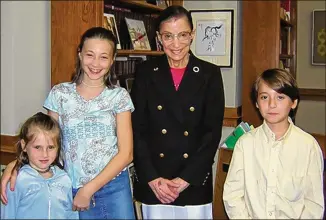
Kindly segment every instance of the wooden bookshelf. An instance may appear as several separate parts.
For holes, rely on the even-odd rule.
[[[293,55],[289,54],[280,54],[279,57],[281,59],[292,59],[293,57]]]
[[[273,1],[243,1],[242,6],[243,35],[242,41],[244,42],[242,50],[243,69],[242,76],[242,119],[250,124],[252,124],[256,127],[262,123],[262,121],[257,110],[250,97],[253,82],[254,82],[258,75],[267,69],[274,68],[279,68],[281,61],[285,68],[289,69],[295,78],[296,74],[296,44],[297,10],[297,0],[291,0],[290,20],[281,19],[281,1]],[[282,51],[281,44],[281,38],[287,41],[282,44],[287,47]]]
[[[157,6],[152,4],[147,3],[145,0],[120,0],[121,4],[127,6],[134,8],[141,8],[158,12],[163,10],[163,8]]]
[[[288,21],[281,17],[280,18],[280,22],[281,26],[288,27],[293,27],[293,25]]]
[[[117,53],[117,55],[137,55],[154,56],[159,56],[164,54],[164,52],[162,51],[153,51],[137,50],[118,50]]]
[[[71,81],[70,80],[75,67],[76,49],[82,34],[89,28],[97,26],[103,26],[104,12],[108,8],[104,6],[107,4],[119,5],[119,7],[130,9],[133,13],[148,14],[152,16],[158,15],[163,9],[155,5],[149,4],[144,0],[102,0],[90,1],[82,0],[80,1],[51,1],[51,86],[63,82]],[[117,51],[120,56],[133,55],[156,56],[163,54],[163,51],[138,51],[127,49]],[[184,1],[180,0],[169,0],[169,5],[182,5]]]

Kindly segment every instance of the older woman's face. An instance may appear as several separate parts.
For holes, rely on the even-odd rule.
[[[181,17],[179,18],[172,18],[162,23],[161,24],[159,32],[159,36],[163,45],[163,49],[167,56],[171,59],[175,61],[180,61],[185,58],[188,53],[190,49],[190,43],[193,38],[193,33],[186,17]]]

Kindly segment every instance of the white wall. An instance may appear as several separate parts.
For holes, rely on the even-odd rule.
[[[50,89],[50,29],[50,1],[1,1],[1,97],[1,134],[9,135],[13,135],[17,134],[20,124],[30,116],[39,111],[43,111],[42,106],[47,94]]]
[[[323,9],[325,10],[326,6],[324,1],[298,1],[297,32],[297,78],[298,86],[302,88],[325,89],[325,74],[326,70],[325,66],[315,66],[311,65],[311,44],[312,32],[311,34],[312,26],[312,11],[316,9],[320,10]],[[325,101],[317,101],[303,100],[299,105],[298,111],[296,117],[296,124],[308,132],[320,134],[326,134],[326,118],[325,114],[326,110],[326,105]]]
[[[241,97],[242,65],[242,55],[241,51],[242,46],[241,35],[241,25],[242,27],[241,18],[241,1],[190,1],[184,0],[184,7],[188,10],[203,10],[226,9],[234,9],[234,22],[233,59],[233,68],[222,68],[222,75],[224,84],[225,96],[226,107],[237,107],[241,105]],[[196,54],[194,50],[194,54]]]

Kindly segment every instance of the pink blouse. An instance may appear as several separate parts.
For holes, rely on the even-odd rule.
[[[186,69],[186,67],[184,68],[170,68],[171,70],[173,80],[174,84],[176,90],[178,90],[180,84],[183,77],[184,73]]]

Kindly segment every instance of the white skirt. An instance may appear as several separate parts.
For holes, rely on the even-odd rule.
[[[212,203],[208,203],[210,204],[198,205],[179,206],[169,205],[150,205],[142,204],[142,211],[143,219],[213,219],[212,216]]]

